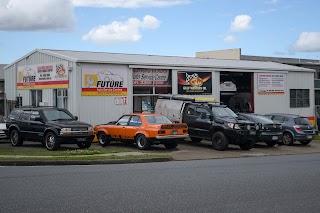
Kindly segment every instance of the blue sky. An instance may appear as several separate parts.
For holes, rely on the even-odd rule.
[[[320,15],[319,11],[320,1],[316,0],[0,0],[0,64],[9,64],[35,49],[57,49],[142,54],[177,56],[196,56],[194,52],[237,48],[241,48],[242,54],[247,55],[299,58],[307,58],[320,60]]]

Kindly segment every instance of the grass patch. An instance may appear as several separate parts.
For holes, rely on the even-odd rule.
[[[95,160],[107,160],[126,159],[130,159],[149,158],[170,158],[170,155],[166,154],[143,154],[139,155],[130,155],[120,156],[116,155],[102,156],[96,156],[92,155],[86,156],[78,155],[80,156],[63,156],[43,157],[19,157],[21,158],[13,157],[2,157],[1,156],[0,161],[8,161],[12,160],[17,161],[59,161],[78,160],[82,160],[86,161]]]
[[[316,135],[312,138],[315,140],[320,140],[320,136],[318,135]]]
[[[134,150],[126,149],[83,149],[65,150],[49,151],[45,149],[43,150],[0,150],[0,155],[15,155],[20,156],[18,155],[31,156],[70,156],[89,155],[104,154],[108,154],[124,152],[131,152]]]

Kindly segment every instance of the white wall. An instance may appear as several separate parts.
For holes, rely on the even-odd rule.
[[[285,75],[285,93],[280,95],[259,95],[257,90],[258,90],[257,78],[258,74],[257,71],[254,75],[254,101],[255,113],[259,113],[263,114],[270,113],[286,113],[297,114],[305,116],[314,116],[314,73],[298,72],[290,72]],[[306,108],[290,108],[290,89],[309,89],[310,93],[310,107]]]

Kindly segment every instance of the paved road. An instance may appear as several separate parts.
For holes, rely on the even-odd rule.
[[[299,213],[303,212],[314,213],[320,212],[320,186],[319,182],[320,172],[320,153],[315,154],[276,156],[188,161],[174,161],[170,162],[110,165],[72,166],[0,167],[0,212],[12,213],[19,212],[31,213],[44,212],[68,212],[72,213],[93,212],[189,212],[244,212],[248,213],[265,212]]]

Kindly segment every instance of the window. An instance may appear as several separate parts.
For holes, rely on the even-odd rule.
[[[56,98],[55,100],[56,100],[55,106],[59,108],[63,108],[67,109],[67,102],[68,98],[67,89],[55,89],[54,92],[54,94]]]
[[[129,126],[141,126],[142,122],[141,123],[141,118],[138,116],[132,116],[130,122],[129,121]]]
[[[39,106],[39,103],[42,102],[42,90],[31,90],[31,100],[32,106]]]
[[[30,117],[30,121],[35,121],[36,118],[40,118],[40,116],[39,111],[32,111]]]
[[[130,116],[128,115],[126,115],[122,117],[117,121],[116,125],[127,126],[128,124],[128,123]]]
[[[290,89],[290,108],[303,108],[310,107],[309,89]]]
[[[23,111],[20,115],[20,119],[23,121],[28,121],[31,113],[31,111]]]
[[[285,117],[276,115],[276,116],[273,117],[275,118],[271,119],[276,123],[285,123],[287,120]]]

